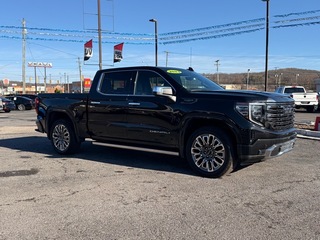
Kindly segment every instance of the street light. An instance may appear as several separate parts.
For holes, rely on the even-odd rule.
[[[159,65],[158,64],[158,56],[157,58],[158,52],[158,40],[157,25],[157,20],[155,19],[151,19],[148,21],[156,23],[155,24],[155,66]]]
[[[250,69],[248,69],[247,74],[246,88],[248,90],[249,81],[249,77]]]
[[[296,85],[298,85],[298,80],[299,74],[296,74]]]
[[[265,91],[267,91],[268,79],[268,53],[269,37],[269,1],[271,0],[261,0],[267,3],[266,12],[266,44],[265,61]]]
[[[219,64],[220,66],[219,61],[221,60],[217,60],[214,62],[216,62],[215,66],[216,64],[217,76],[217,82],[219,85]]]

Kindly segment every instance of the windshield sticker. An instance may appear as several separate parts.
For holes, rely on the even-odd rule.
[[[175,74],[181,74],[182,72],[178,70],[167,70],[168,73]]]

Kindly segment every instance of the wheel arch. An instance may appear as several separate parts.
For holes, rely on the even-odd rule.
[[[63,119],[71,123],[71,125],[76,135],[77,140],[80,141],[79,136],[78,128],[76,126],[75,122],[74,122],[72,117],[66,112],[68,111],[58,110],[49,110],[47,114],[47,121],[46,121],[48,132],[47,130],[47,135],[50,140],[51,140],[51,129],[52,125],[55,121]]]
[[[179,153],[181,157],[185,158],[186,154],[185,150],[186,148],[186,144],[189,138],[193,132],[200,128],[207,127],[213,127],[217,128],[226,133],[233,147],[232,151],[236,156],[237,148],[238,136],[235,130],[236,127],[231,124],[230,122],[225,119],[217,119],[199,118],[193,119],[195,118],[188,120],[184,125],[183,131],[182,132],[180,136],[180,146]],[[235,156],[231,156],[235,159],[236,159]]]

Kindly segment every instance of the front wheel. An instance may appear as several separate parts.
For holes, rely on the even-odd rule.
[[[81,143],[77,140],[74,129],[73,128],[69,121],[63,120],[58,120],[53,123],[53,124],[50,131],[51,135],[50,138],[55,151],[59,153],[60,154],[68,154],[75,153],[79,148]]]
[[[226,135],[220,130],[216,128],[208,127],[197,129],[189,138],[186,147],[186,157],[188,162],[192,169],[196,171],[199,174],[204,177],[215,178],[220,177],[226,174],[231,172],[234,168],[232,156],[232,147],[230,141]]]

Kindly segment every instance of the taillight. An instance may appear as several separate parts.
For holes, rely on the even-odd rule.
[[[39,112],[39,105],[40,101],[38,97],[36,98],[35,99],[35,110],[38,115]]]

